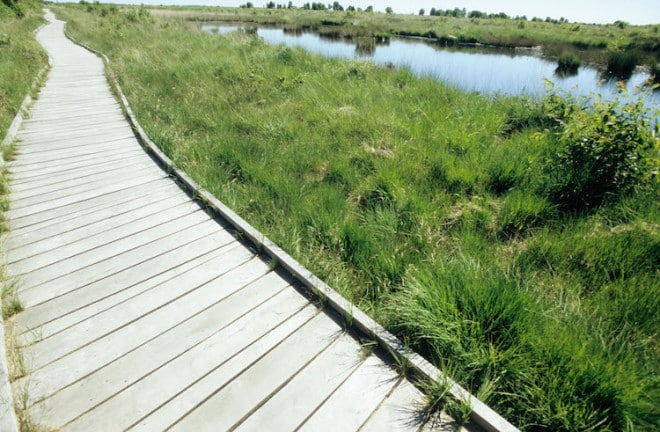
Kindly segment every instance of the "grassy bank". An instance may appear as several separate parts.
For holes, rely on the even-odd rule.
[[[33,32],[42,22],[41,2],[33,0],[22,0],[14,2],[0,2],[0,134],[3,138],[8,128],[30,88],[32,82],[38,71],[46,62],[45,54],[34,38]],[[14,4],[14,7],[9,7],[7,3]]]
[[[636,104],[618,107],[596,101],[592,110],[584,110],[580,102],[552,96],[541,102],[465,94],[429,79],[416,79],[409,71],[380,68],[367,63],[329,60],[296,49],[268,46],[251,34],[212,35],[192,31],[172,20],[154,21],[144,9],[119,10],[108,6],[56,7],[72,35],[106,53],[137,116],[153,140],[185,171],[317,274],[514,423],[529,431],[652,430],[659,428],[658,309],[660,305],[660,186],[652,170],[657,168],[658,145]]]
[[[278,25],[289,31],[311,30],[330,37],[345,38],[376,37],[380,39],[398,35],[420,37],[439,42],[442,46],[456,44],[481,44],[500,47],[527,47],[542,46],[546,57],[556,58],[569,51],[581,56],[584,61],[603,65],[607,63],[608,52],[633,51],[639,53],[641,63],[649,65],[658,60],[660,53],[660,25],[632,26],[622,23],[603,25],[576,23],[554,20],[547,22],[542,20],[503,18],[470,18],[464,17],[403,15],[349,11],[287,9],[203,8],[153,8],[154,16],[197,21],[234,21]]]

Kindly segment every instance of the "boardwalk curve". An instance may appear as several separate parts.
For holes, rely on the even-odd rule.
[[[352,331],[345,331],[341,315],[312,303],[295,264],[273,266],[271,254],[258,253],[237,238],[235,225],[200,207],[145,153],[108,85],[101,59],[64,38],[63,24],[48,13],[49,22],[36,36],[52,58],[52,70],[19,134],[18,157],[11,164],[11,210],[7,213],[11,231],[5,242],[8,274],[18,280],[19,296],[26,309],[11,319],[17,342],[23,349],[23,370],[12,386],[36,427],[48,430],[249,430],[417,431],[451,426],[450,418],[424,425],[421,409],[423,394],[396,371],[382,353],[365,349]],[[260,246],[270,251],[277,247],[267,242]]]

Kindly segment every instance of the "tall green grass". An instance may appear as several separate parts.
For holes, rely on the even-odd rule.
[[[40,2],[33,0],[25,0],[18,2],[0,2],[0,135],[3,139],[6,132],[18,110],[25,96],[30,90],[31,84],[38,71],[46,62],[45,54],[34,38],[33,32],[43,20],[41,11]],[[11,7],[6,3],[10,3]]]
[[[659,413],[657,314],[660,225],[658,182],[648,176],[636,187],[585,212],[564,207],[549,194],[546,167],[563,145],[557,123],[569,123],[536,101],[465,94],[429,79],[417,79],[410,71],[381,68],[368,63],[324,59],[297,49],[270,45],[243,31],[220,37],[191,30],[175,20],[133,22],[120,10],[102,12],[104,5],[90,9],[56,7],[75,37],[105,52],[140,121],[154,141],[184,170],[326,281],[526,431],[657,430]],[[581,108],[557,96],[548,103],[566,113]],[[657,147],[643,150],[645,161],[657,156]]]

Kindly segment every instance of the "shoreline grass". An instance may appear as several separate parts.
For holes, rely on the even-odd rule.
[[[193,31],[174,20],[153,20],[146,14],[100,6],[52,7],[77,39],[105,53],[137,117],[151,138],[184,171],[328,283],[524,431],[626,430],[629,424],[640,430],[657,429],[659,391],[658,329],[660,242],[660,186],[651,171],[657,167],[657,143],[635,106],[625,105],[626,115],[617,116],[610,105],[598,103],[593,111],[585,111],[580,102],[553,95],[543,101],[467,94],[403,70],[382,68],[369,63],[325,59],[298,49],[270,45],[243,31],[224,36]],[[585,163],[600,155],[601,125],[608,125],[628,137],[632,148],[623,148],[623,161],[613,161],[613,171],[596,170],[586,179],[569,170],[573,165],[547,163],[555,155],[582,155]],[[589,200],[572,207],[562,200],[578,187],[591,193]],[[621,176],[630,179],[630,188],[621,185]],[[582,152],[574,143],[588,143]]]
[[[46,64],[46,56],[34,37],[33,32],[43,21],[41,14],[41,3],[34,0],[28,0],[17,3],[16,7],[23,11],[24,17],[18,18],[14,9],[8,7],[4,3],[0,3],[0,135],[4,136],[9,126],[16,114],[26,94],[30,92],[31,84],[39,69]]]

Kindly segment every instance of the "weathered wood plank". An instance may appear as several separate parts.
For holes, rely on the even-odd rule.
[[[341,431],[358,430],[371,414],[381,403],[398,382],[400,378],[395,371],[375,355],[371,355],[365,361],[298,430],[303,431]],[[341,417],[336,415],[342,413]]]
[[[158,173],[158,168],[154,166],[153,162],[143,158],[125,161],[120,165],[79,175],[73,178],[58,181],[54,180],[50,183],[42,183],[35,185],[28,184],[21,190],[13,189],[10,194],[10,200],[17,203],[16,208],[31,201],[35,202],[44,201],[46,198],[51,199],[62,196],[78,193],[77,187],[81,187],[92,186],[97,187],[105,181],[124,177],[137,172],[143,173],[150,172]]]
[[[149,226],[158,223],[158,219],[146,217],[163,214],[172,209],[180,208],[185,209],[192,205],[181,194],[140,206],[134,210],[113,215],[113,217],[104,219],[88,225],[82,225],[74,229],[58,235],[51,236],[42,241],[26,244],[22,246],[10,249],[7,254],[7,264],[35,257],[40,254],[51,252],[56,253],[60,259],[68,256],[72,256],[83,251],[96,247],[93,238],[118,238],[116,232],[120,230],[122,234],[126,233],[127,226],[131,223],[145,219]],[[74,246],[72,253],[66,250],[66,246]]]
[[[125,326],[143,326],[138,321],[146,318],[153,313],[163,315],[162,309],[176,311],[174,315],[165,315],[156,326],[151,326],[150,331],[157,331],[171,321],[194,315],[196,311],[227,296],[268,271],[268,267],[258,260],[250,260],[254,256],[247,250],[238,250],[236,243],[225,246],[225,253],[196,267],[193,271],[174,276],[173,278],[146,290],[96,315],[94,320],[86,320],[24,348],[27,370],[36,370],[81,348],[88,344],[110,335]]]
[[[169,186],[174,186],[167,178],[163,177],[155,179],[151,179],[104,193],[91,194],[90,196],[82,197],[70,203],[23,216],[15,216],[8,220],[11,228],[10,236],[30,230],[58,223],[62,220],[79,214],[81,215],[123,202],[126,198],[133,197],[137,199],[149,193],[151,189]]]
[[[219,230],[211,220],[197,227],[174,234],[170,237],[178,237],[168,251],[156,250],[157,255],[143,255],[145,260],[107,277],[83,286],[69,287],[70,290],[45,302],[34,305],[18,316],[15,323],[18,329],[23,332],[18,341],[22,346],[58,332],[99,313],[173,277],[194,267],[222,252],[220,248],[235,240],[225,231]],[[38,327],[38,334],[31,331]]]
[[[19,294],[25,290],[53,280],[82,268],[98,263],[112,257],[125,254],[125,252],[143,245],[154,243],[158,239],[190,226],[197,225],[204,221],[207,216],[199,210],[194,213],[188,213],[163,224],[157,225],[141,231],[68,258],[54,262],[49,265],[33,270],[27,273],[13,265],[8,270],[9,277],[20,276]]]
[[[126,427],[139,418],[166,395],[184,388],[190,383],[176,376],[189,368],[186,362],[197,361],[195,371],[200,372],[201,363],[197,358],[202,352],[208,361],[218,362],[216,355],[231,352],[227,347],[234,343],[246,344],[250,340],[262,335],[302,309],[307,304],[282,278],[272,274],[244,288],[239,296],[232,296],[210,307],[126,355],[32,407],[31,412],[38,410],[44,414],[39,416],[52,425],[62,425],[73,421],[83,413],[87,413],[87,420],[94,419],[93,425],[97,424],[99,418],[116,416],[122,419],[116,427]],[[132,406],[134,399],[140,400],[140,407]]]
[[[136,189],[134,193],[117,195],[114,200],[108,200],[103,203],[90,203],[81,209],[71,208],[69,213],[58,218],[41,220],[39,222],[26,227],[14,229],[5,240],[5,247],[12,253],[20,248],[26,247],[33,243],[42,241],[51,237],[63,234],[99,222],[106,220],[154,203],[158,201],[181,195],[180,189],[171,183],[155,190],[147,189]]]
[[[283,431],[293,431],[328,398],[361,363],[365,356],[361,346],[350,335],[344,334],[295,376],[282,388],[274,394],[262,405],[255,405],[238,426],[236,431],[276,430]]]

